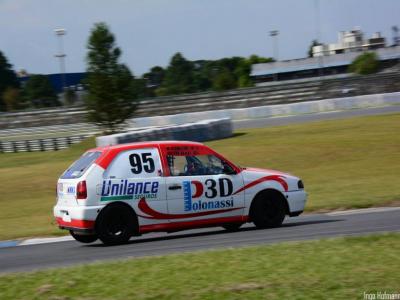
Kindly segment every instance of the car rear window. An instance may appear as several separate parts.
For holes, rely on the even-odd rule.
[[[76,161],[62,174],[61,179],[72,179],[81,177],[92,164],[101,154],[101,152],[88,152],[84,154]]]

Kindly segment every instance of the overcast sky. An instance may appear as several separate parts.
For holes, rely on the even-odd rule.
[[[67,72],[80,72],[85,70],[86,43],[90,30],[95,22],[103,21],[107,23],[116,37],[117,43],[123,51],[122,61],[127,64],[136,75],[140,75],[155,65],[166,66],[174,53],[180,51],[189,60],[206,59],[214,59],[231,56],[248,56],[252,54],[263,56],[273,56],[273,47],[271,39],[268,34],[269,30],[279,29],[279,59],[288,59],[304,57],[311,40],[316,37],[316,19],[315,0],[107,0],[0,0],[0,50],[4,53],[16,70],[25,69],[31,73],[59,73],[59,67],[54,55],[57,50],[57,42],[53,30],[61,27],[67,29],[67,34],[64,38]],[[369,37],[373,32],[380,31],[392,43],[391,25],[400,26],[400,0],[319,0],[320,22],[320,35],[323,42],[336,43],[338,31],[352,29],[358,25]]]

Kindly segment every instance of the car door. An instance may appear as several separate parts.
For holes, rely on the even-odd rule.
[[[104,173],[103,178],[103,183],[101,187],[101,202],[120,201],[126,202],[133,207],[139,218],[139,225],[145,225],[166,222],[168,220],[154,218],[153,213],[167,214],[168,210],[167,207],[165,187],[165,179],[161,176],[163,172],[161,163],[159,153],[157,148],[142,148],[123,151],[117,155]]]
[[[192,220],[214,219],[235,217],[243,215],[244,207],[244,197],[243,193],[235,194],[235,192],[243,186],[242,174],[225,174],[222,160],[204,148],[199,152],[193,153],[187,152],[176,152],[175,155],[167,154],[167,159],[169,170],[169,176],[166,177],[166,190],[167,194],[168,210],[170,217],[170,222],[176,222]]]

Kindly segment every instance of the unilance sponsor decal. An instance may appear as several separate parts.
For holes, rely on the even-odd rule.
[[[157,195],[159,187],[159,182],[155,181],[131,182],[125,179],[125,180],[116,181],[108,180],[103,181],[101,192],[101,201],[124,200],[129,200],[145,198],[147,199],[152,198],[157,198]]]
[[[206,200],[196,199],[203,196],[204,188],[202,183],[198,181],[183,181],[184,211],[195,211],[234,207],[234,201],[232,197],[228,199],[218,200]],[[232,187],[232,183],[228,178],[218,179],[218,189],[217,186],[217,181],[210,179],[206,180],[205,184],[206,188],[206,192],[204,194],[205,198],[225,197],[229,196],[233,193]],[[192,201],[195,199],[197,201]]]

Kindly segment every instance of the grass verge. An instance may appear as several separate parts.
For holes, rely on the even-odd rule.
[[[233,138],[206,143],[241,166],[273,168],[295,174],[303,179],[310,196],[306,209],[308,211],[366,207],[383,205],[400,200],[400,182],[398,178],[400,171],[400,114],[385,115],[353,118],[294,125],[255,129],[239,130]],[[69,149],[57,152],[0,154],[0,240],[31,236],[66,234],[57,229],[52,222],[52,206],[54,205],[56,180],[69,164],[80,156],[85,149],[94,147],[94,140],[90,139]]]
[[[0,299],[7,299],[231,299],[364,299],[364,293],[374,293],[378,292],[399,293],[400,274],[398,268],[400,261],[398,254],[400,250],[400,234],[383,234],[363,237],[340,238],[315,241],[282,243],[277,245],[210,251],[126,260],[20,274],[0,276]]]
[[[306,209],[308,211],[358,208],[386,205],[392,202],[400,204],[400,149],[400,114],[384,115],[352,118],[309,123],[303,124],[236,131],[237,137],[208,143],[212,147],[225,155],[233,161],[243,166],[263,167],[286,171],[302,178],[309,196],[309,200]]]

